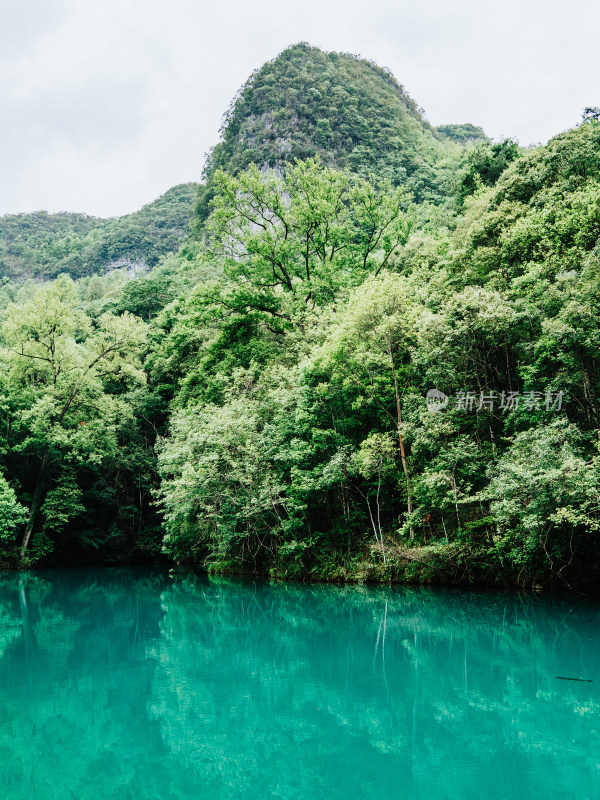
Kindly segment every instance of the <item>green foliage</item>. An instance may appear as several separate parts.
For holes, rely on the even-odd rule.
[[[562,419],[558,419],[545,426],[531,428],[517,434],[491,471],[491,481],[481,496],[490,501],[490,509],[497,531],[494,544],[504,557],[539,575],[548,569],[558,578],[570,566],[578,551],[586,551],[600,530],[600,460],[596,454],[587,462],[585,458],[584,438],[578,428]]]
[[[44,537],[44,553],[48,553],[72,521],[107,500],[118,484],[119,462],[126,463],[136,425],[132,410],[143,407],[144,374],[141,369],[140,352],[146,337],[145,325],[127,312],[119,317],[106,312],[93,321],[78,306],[76,288],[69,277],[63,277],[39,289],[31,300],[20,305],[12,304],[5,311],[1,329],[3,343],[2,364],[8,423],[3,441],[3,458],[6,470],[20,487],[20,497],[28,504],[29,514],[23,540],[23,554],[38,533]]]
[[[183,361],[176,416],[161,449],[162,497],[168,526],[168,552],[180,559],[237,564],[238,568],[284,576],[348,574],[339,565],[361,562],[367,552],[377,575],[409,574],[401,553],[433,548],[424,572],[520,583],[585,583],[586,565],[600,550],[597,528],[597,456],[591,441],[598,429],[598,307],[597,200],[600,178],[596,165],[597,126],[590,123],[508,163],[517,150],[513,142],[487,148],[479,180],[496,184],[468,199],[454,232],[415,229],[386,263],[380,252],[370,269],[361,270],[355,208],[330,205],[327,198],[355,185],[349,177],[313,162],[288,169],[283,178],[251,168],[236,179],[222,172],[207,235],[208,253],[225,265],[224,290],[197,293],[187,327],[196,344]],[[310,261],[310,269],[325,278],[307,287],[301,245],[308,238],[298,219],[315,231],[326,230],[342,253],[334,269]],[[476,403],[469,412],[453,405],[438,414],[429,414],[423,396],[432,385],[452,396],[460,391],[499,395],[494,409]],[[498,408],[500,392],[564,392],[564,409],[524,403],[509,410]],[[311,217],[295,197],[298,176],[311,177]],[[221,340],[223,361],[209,361],[204,354]],[[248,336],[221,338],[231,323]],[[184,375],[193,375],[197,390],[190,396]],[[258,298],[263,300],[263,324],[257,318]],[[217,310],[224,297],[227,314]]]
[[[596,106],[592,107],[586,107],[583,112],[582,119],[583,122],[600,122],[600,108]]]
[[[406,202],[403,190],[393,191],[388,184],[377,188],[365,180],[320,165],[318,160],[296,163],[281,180],[273,174],[265,176],[253,165],[237,179],[219,171],[215,177],[217,191],[213,212],[206,227],[210,252],[222,260],[235,288],[223,302],[239,311],[252,309],[284,324],[302,316],[307,308],[322,307],[335,301],[341,290],[360,282],[368,272],[377,273],[391,261],[408,238],[410,226],[403,212]]]
[[[510,163],[517,159],[521,153],[517,142],[510,138],[496,144],[480,143],[468,156],[468,169],[460,184],[459,194],[462,201],[482,186],[487,187],[494,186]]]
[[[22,504],[18,502],[14,489],[10,486],[4,477],[0,475],[0,542],[3,548],[15,543],[15,539],[19,528],[24,523],[27,516],[27,510]]]
[[[20,540],[31,559],[65,559],[71,551],[112,559],[163,552],[167,558],[218,572],[249,572],[278,578],[344,580],[436,580],[595,587],[600,556],[600,454],[600,128],[591,110],[585,123],[523,154],[511,139],[492,145],[474,125],[431,128],[392,76],[366,61],[297,44],[252,76],[227,114],[222,141],[211,154],[194,234],[150,271],[131,280],[126,268],[73,281],[65,274],[49,284],[4,284],[0,293],[2,352],[0,363],[0,471],[0,510],[5,524],[1,555],[9,558]],[[111,260],[126,239],[129,259],[138,243],[155,237],[152,221],[140,219],[134,236],[129,220],[102,257]],[[84,218],[72,218],[70,235],[94,248],[101,240]],[[190,199],[186,192],[166,199],[165,249],[172,222]],[[444,409],[431,414],[424,397],[432,387],[453,399]],[[543,401],[562,393],[562,406]],[[470,406],[454,401],[469,392]]]
[[[72,519],[85,512],[85,508],[81,501],[82,493],[76,482],[75,476],[68,471],[61,475],[55,487],[47,492],[40,511],[44,521],[43,525],[44,531],[49,531],[56,534],[62,533],[67,525]]]
[[[205,185],[199,194],[198,220],[201,224],[208,217],[215,190],[215,174],[221,169],[235,176],[252,164],[273,168],[318,156],[326,166],[347,168],[364,176],[373,174],[407,188],[420,201],[443,202],[463,157],[461,143],[482,137],[481,129],[466,125],[467,138],[434,130],[424,118],[423,113],[389,71],[351,54],[327,53],[301,42],[289,48],[255,72],[236,95],[224,119],[221,142],[211,151],[205,172]]]
[[[32,214],[8,215],[0,218],[0,276],[14,280],[54,278],[61,273],[67,273],[74,277],[82,277],[124,265],[136,269],[146,269],[157,264],[161,256],[177,250],[189,231],[190,211],[196,195],[197,185],[190,183],[175,187],[137,212],[118,218],[104,220],[80,214],[49,214],[43,211]]]
[[[450,139],[464,144],[469,143],[475,143],[482,142],[486,144],[491,142],[481,127],[466,123],[468,124],[450,124],[438,126],[435,130],[440,134]]]

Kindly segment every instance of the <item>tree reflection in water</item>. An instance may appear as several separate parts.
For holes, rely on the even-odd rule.
[[[387,589],[258,584],[135,570],[106,570],[0,575],[0,783],[8,800],[38,795],[47,798],[251,798],[415,798],[592,797],[597,795],[599,745],[597,688],[600,683],[599,606],[570,599],[409,588]],[[556,676],[584,677],[593,683],[559,681]]]

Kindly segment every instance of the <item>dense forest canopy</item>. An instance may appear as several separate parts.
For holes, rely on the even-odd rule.
[[[190,183],[174,187],[159,198],[137,212],[119,218],[100,219],[81,214],[67,213],[49,214],[43,211],[30,214],[7,215],[0,218],[0,277],[6,280],[51,279],[64,272],[75,278],[97,274],[125,265],[139,271],[156,265],[162,256],[178,250],[189,231],[191,206],[195,201],[198,185]]]
[[[6,278],[57,277],[54,281],[6,281],[0,296],[0,405],[0,557],[5,565],[163,557],[203,570],[313,580],[439,581],[595,589],[600,551],[600,122],[588,109],[580,125],[527,152],[511,140],[493,143],[473,124],[432,127],[393,76],[370,62],[301,45],[290,48],[251,76],[226,114],[221,140],[212,151],[185,241],[193,185],[180,186],[134,216],[99,223],[81,215],[6,217],[0,220]],[[132,277],[127,268],[105,269],[118,258],[143,260],[150,270]]]
[[[433,127],[426,120],[423,112],[389,71],[352,54],[329,52],[301,43],[288,49],[253,73],[234,99],[224,118],[221,141],[210,152],[205,171],[205,185],[200,193],[198,212],[202,222],[208,216],[214,191],[214,177],[219,168],[235,175],[253,163],[260,168],[276,168],[318,156],[325,166],[348,169],[362,175],[373,174],[410,189],[418,201],[428,200],[440,204],[447,200],[456,170],[464,158],[464,144],[488,140],[482,129],[470,124]]]

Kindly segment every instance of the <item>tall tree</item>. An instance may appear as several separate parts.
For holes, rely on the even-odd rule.
[[[93,323],[77,306],[77,296],[73,282],[65,275],[51,285],[41,288],[30,302],[20,306],[12,305],[7,309],[2,327],[9,386],[17,394],[18,424],[24,431],[19,448],[24,453],[35,454],[38,464],[21,549],[21,558],[26,555],[40,510],[48,490],[46,481],[50,468],[66,467],[74,463],[101,460],[103,454],[115,446],[115,429],[120,416],[128,412],[115,389],[120,385],[144,381],[139,358],[141,345],[145,336],[145,325],[128,313],[118,317],[106,313]]]
[[[334,302],[341,293],[360,282],[369,273],[376,274],[391,262],[408,239],[410,224],[405,213],[407,202],[406,194],[383,183],[378,189],[366,180],[322,166],[317,159],[298,162],[281,177],[273,172],[264,175],[254,164],[237,178],[220,171],[216,176],[217,193],[207,232],[210,253],[222,259],[231,282],[221,301],[237,312],[259,311],[277,330],[300,324],[309,310]]]

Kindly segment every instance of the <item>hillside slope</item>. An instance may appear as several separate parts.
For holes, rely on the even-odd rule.
[[[326,52],[302,43],[291,46],[253,73],[237,94],[225,115],[219,143],[211,150],[204,172],[205,185],[187,183],[175,187],[136,213],[113,219],[101,219],[73,213],[48,214],[44,211],[0,217],[0,278],[10,281],[51,279],[64,272],[76,278],[102,273],[117,266],[129,266],[133,272],[155,266],[163,255],[177,251],[190,230],[190,213],[195,206],[194,223],[201,228],[210,211],[216,171],[221,169],[235,176],[253,162],[261,168],[275,168],[317,155],[325,165],[390,180],[394,186],[406,186],[417,202],[452,204],[461,171],[474,144],[489,142],[483,130],[471,124],[431,127],[422,111],[389,71],[353,54]]]
[[[488,140],[483,131],[473,125],[433,127],[426,120],[423,112],[389,71],[352,54],[329,52],[301,43],[290,47],[253,73],[234,99],[224,119],[221,141],[212,149],[205,171],[206,188],[201,194],[198,210],[201,221],[207,217],[212,191],[212,177],[218,168],[236,174],[253,162],[262,167],[273,167],[319,155],[325,165],[350,169],[361,174],[374,173],[390,179],[394,185],[406,184],[418,201],[429,200],[439,203],[447,192],[455,166],[464,152],[463,144]]]
[[[142,269],[154,266],[162,255],[178,250],[189,229],[190,212],[196,198],[197,184],[188,183],[174,187],[157,199],[136,212],[119,218],[102,219],[74,213],[49,214],[44,211],[0,217],[0,278],[18,281],[29,279],[51,279],[62,273],[67,273],[76,278],[103,272],[117,266],[130,265]]]

